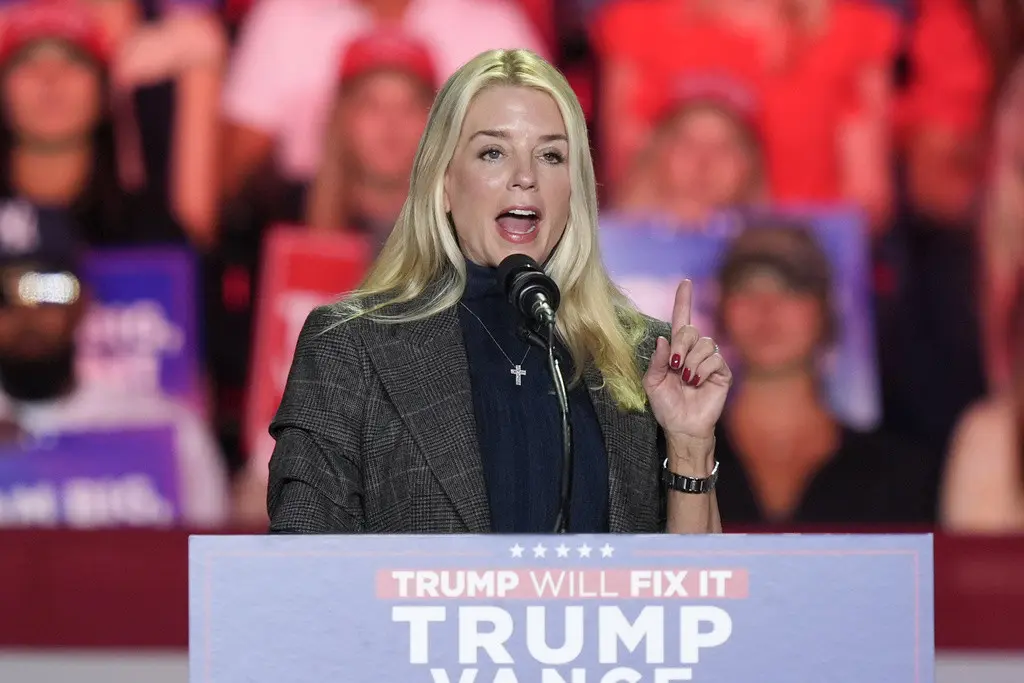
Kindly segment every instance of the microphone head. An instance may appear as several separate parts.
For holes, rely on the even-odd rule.
[[[496,276],[500,286],[504,292],[509,293],[513,283],[513,279],[519,274],[527,272],[536,272],[543,273],[543,271],[534,259],[527,255],[523,254],[511,254],[503,259],[498,266]]]
[[[512,254],[503,259],[497,268],[497,279],[509,303],[529,317],[528,307],[524,301],[528,294],[535,292],[543,293],[551,309],[556,311],[560,301],[560,292],[556,284],[542,269],[533,258],[524,254]]]

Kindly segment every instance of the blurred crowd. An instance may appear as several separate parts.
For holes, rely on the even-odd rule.
[[[10,450],[44,458],[46,436],[165,425],[171,428],[182,524],[211,526],[265,522],[266,457],[244,433],[270,236],[277,226],[291,226],[312,243],[364,243],[369,259],[383,243],[405,198],[412,161],[436,89],[458,66],[487,48],[528,48],[557,63],[569,79],[588,114],[603,215],[640,222],[651,217],[697,233],[726,213],[808,207],[853,207],[870,267],[862,293],[870,303],[882,418],[868,430],[847,423],[822,393],[822,355],[844,330],[829,262],[810,230],[793,220],[756,220],[732,242],[717,274],[716,334],[727,342],[740,377],[719,431],[722,517],[728,523],[926,524],[979,533],[1024,531],[1024,53],[1024,10],[1012,0],[20,0],[0,6],[0,413]],[[198,315],[198,399],[91,381],[79,356],[98,289],[84,264],[89,253],[154,249],[185,251],[196,264],[188,290]],[[0,465],[0,522],[31,523],[39,510],[6,485]],[[128,488],[107,497],[106,508],[144,510],[146,492]]]

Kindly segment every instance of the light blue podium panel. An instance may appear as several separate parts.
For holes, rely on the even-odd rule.
[[[930,535],[507,536],[193,536],[190,540],[190,682],[201,683],[672,683],[683,680],[723,683],[932,683],[934,659],[932,539]]]

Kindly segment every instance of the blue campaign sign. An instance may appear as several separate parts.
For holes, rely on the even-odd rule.
[[[171,427],[104,432],[65,433],[27,443],[22,447],[0,448],[0,526],[58,526],[77,527],[168,526],[181,518],[175,431]]]
[[[668,219],[602,214],[600,234],[602,256],[611,277],[646,314],[670,322],[675,292],[678,282],[685,277],[694,281],[693,323],[705,335],[723,336],[714,325],[718,294],[716,280],[719,266],[732,240],[745,226],[745,216],[726,212],[698,230],[686,230]],[[881,391],[879,385],[871,288],[871,268],[862,215],[857,211],[841,209],[793,209],[784,215],[799,220],[812,230],[832,269],[832,304],[838,324],[838,337],[821,363],[829,402],[836,415],[853,428],[875,428],[881,420]],[[721,345],[727,358],[731,352],[723,338]]]
[[[665,683],[680,681],[783,683],[824,680],[833,683],[932,683],[934,655],[931,536],[808,535],[604,536],[191,536],[190,543],[190,683],[332,681],[390,683]]]
[[[107,250],[92,252],[87,260],[84,275],[93,303],[79,332],[79,372],[85,380],[132,391],[159,392],[191,402],[197,401],[200,392],[199,373],[200,361],[195,264],[193,256],[186,250],[173,248]]]

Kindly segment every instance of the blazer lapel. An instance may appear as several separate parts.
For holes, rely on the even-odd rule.
[[[602,374],[591,364],[584,373],[584,379],[590,391],[590,395],[602,432],[609,469],[609,530],[613,533],[628,533],[647,528],[657,514],[657,501],[650,500],[650,490],[644,481],[648,473],[656,470],[648,460],[650,454],[656,452],[656,431],[650,428],[650,415],[628,413],[620,409],[603,384]]]
[[[370,357],[387,392],[443,490],[470,533],[488,533],[492,527],[473,410],[468,365],[461,332],[455,312],[448,310],[429,318],[408,324],[376,326],[381,342],[368,345]]]

